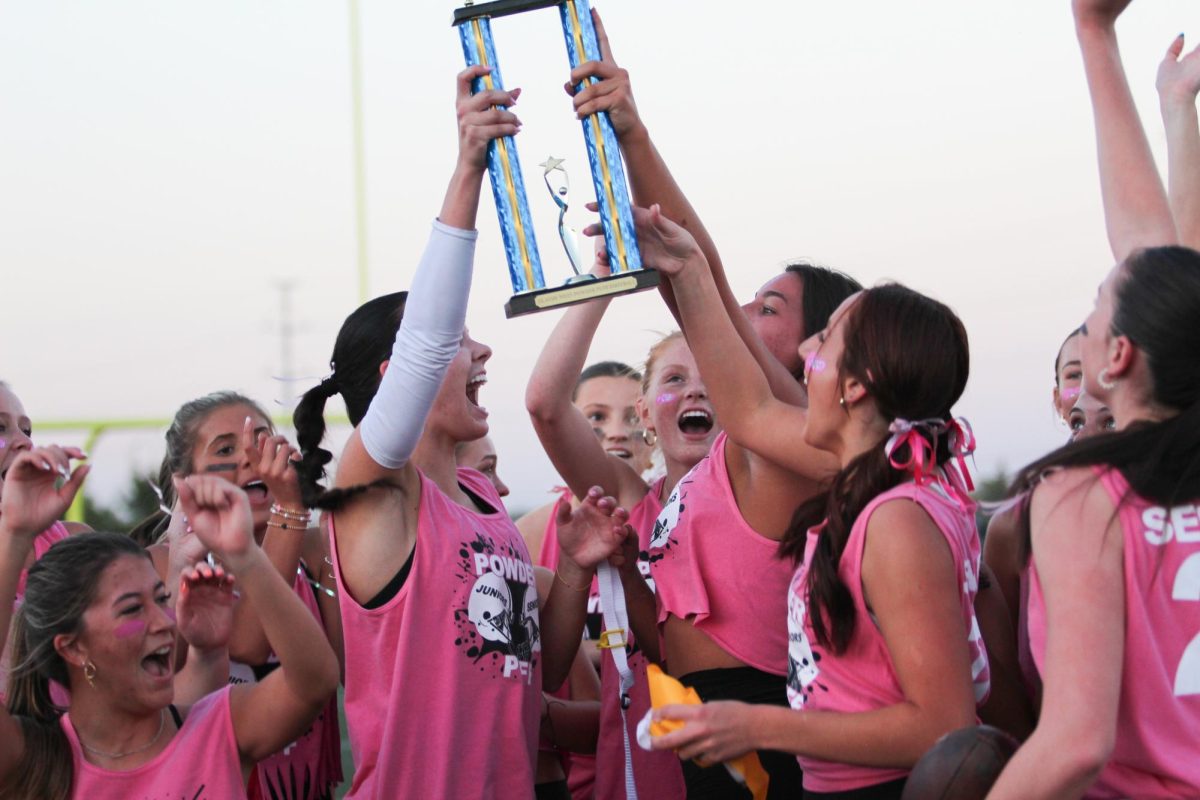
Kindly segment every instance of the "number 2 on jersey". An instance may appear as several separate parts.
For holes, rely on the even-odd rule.
[[[1175,696],[1184,696],[1200,694],[1200,631],[1191,640],[1184,651],[1176,671],[1174,691]],[[1172,600],[1200,602],[1200,552],[1190,555],[1179,568],[1174,581],[1172,593]]]

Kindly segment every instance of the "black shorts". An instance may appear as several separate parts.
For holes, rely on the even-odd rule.
[[[788,707],[785,676],[774,675],[749,667],[697,671],[679,678],[682,683],[694,688],[703,701],[730,700]],[[747,788],[737,783],[722,764],[702,768],[689,759],[682,766],[689,800],[750,800],[751,794]],[[793,800],[801,796],[801,771],[794,754],[760,750],[758,754],[761,764],[770,777],[768,800]]]

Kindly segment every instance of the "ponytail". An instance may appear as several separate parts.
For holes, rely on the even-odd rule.
[[[303,395],[294,412],[293,422],[302,456],[296,467],[302,496],[305,507],[332,510],[342,507],[349,498],[366,491],[368,485],[326,490],[320,482],[326,477],[325,467],[333,458],[332,452],[319,447],[326,433],[324,410],[328,398],[339,392],[335,375],[331,375]]]
[[[863,291],[843,317],[843,349],[837,366],[839,383],[847,375],[858,379],[881,417],[892,421],[887,436],[856,456],[833,478],[827,491],[807,499],[796,511],[780,545],[780,555],[799,563],[804,559],[808,530],[823,524],[807,569],[808,618],[818,643],[838,654],[847,650],[855,630],[856,616],[852,594],[838,573],[840,561],[857,518],[873,499],[911,478],[922,484],[934,479],[938,469],[970,452],[975,444],[968,425],[953,419],[950,411],[963,392],[970,369],[966,330],[951,308],[898,284],[886,284]]]
[[[342,396],[351,425],[357,426],[362,421],[380,384],[380,366],[389,359],[393,341],[402,321],[407,293],[397,292],[378,297],[362,305],[347,317],[339,331],[330,362],[332,373],[304,394],[294,412],[293,422],[302,456],[297,469],[305,507],[332,510],[340,508],[350,499],[386,482],[382,480],[369,484],[326,490],[320,483],[326,476],[325,466],[333,459],[332,453],[320,447],[326,432],[324,411],[327,400],[335,394]]]
[[[28,623],[22,607],[14,616],[10,637],[12,643],[12,667],[8,680],[7,711],[20,725],[24,741],[24,757],[20,765],[0,789],[0,797],[13,800],[69,800],[73,781],[73,757],[60,720],[63,710],[53,703],[50,692],[50,680],[46,677],[48,660],[59,658],[52,648],[30,652],[27,636]]]
[[[916,436],[920,437],[920,448],[928,447],[937,466],[943,465],[954,456],[952,437],[939,437],[923,427],[912,427],[909,440],[889,453],[883,440],[855,458],[834,477],[827,492],[811,497],[798,507],[780,544],[779,555],[790,559],[798,565],[804,561],[808,530],[824,523],[807,569],[808,614],[817,642],[836,653],[845,652],[855,631],[856,617],[852,594],[839,574],[839,565],[855,521],[873,499],[913,477],[908,471],[896,468],[894,463],[907,463],[914,459],[918,445]]]

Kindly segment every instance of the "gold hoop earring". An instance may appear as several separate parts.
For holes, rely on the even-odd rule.
[[[1104,390],[1109,391],[1115,388],[1117,381],[1110,378],[1107,368],[1100,371],[1097,377],[1097,383]]]
[[[83,669],[84,676],[91,688],[95,689],[95,679],[97,675],[97,668],[90,660],[84,662]]]
[[[656,431],[652,429],[643,429],[641,432],[641,437],[644,443],[649,447],[654,447],[656,444],[658,439]]]

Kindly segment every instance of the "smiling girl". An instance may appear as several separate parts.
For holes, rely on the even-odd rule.
[[[281,666],[260,684],[224,689],[185,709],[173,706],[177,620],[166,604],[170,595],[143,549],[125,535],[84,533],[57,544],[30,569],[26,595],[14,626],[16,664],[7,708],[0,712],[0,782],[4,796],[20,800],[142,796],[211,796],[245,798],[244,781],[258,760],[284,746],[309,726],[337,687],[337,661],[311,616],[276,573],[253,540],[250,507],[243,491],[210,476],[194,476],[179,485],[181,507],[200,540],[238,574],[243,601],[254,605]],[[36,532],[64,510],[82,478],[80,467],[60,489],[55,481],[79,452],[50,447],[24,452],[11,467],[0,523],[0,594],[11,594]],[[232,603],[231,580],[206,566],[186,571],[179,586],[178,631],[193,642],[195,659],[223,658]],[[49,700],[51,679],[71,690],[66,714]],[[10,610],[0,607],[0,637],[8,638]]]
[[[326,632],[330,645],[340,654],[340,621],[333,589],[321,583],[328,551],[319,529],[308,524],[309,512],[304,508],[293,460],[299,454],[277,433],[259,404],[236,392],[216,392],[185,403],[177,412],[166,434],[166,450],[158,479],[167,505],[175,505],[174,477],[207,474],[233,484],[246,493],[251,510],[255,539],[274,566]],[[308,731],[282,751],[264,759],[252,775],[247,789],[250,800],[267,796],[284,800],[323,800],[330,797],[342,777],[337,706],[332,700]],[[253,684],[277,667],[277,662],[251,605],[239,604],[235,610],[233,632],[229,643],[231,684]],[[171,584],[180,572],[203,559],[206,553],[195,537],[179,531],[149,549],[162,578]]]

